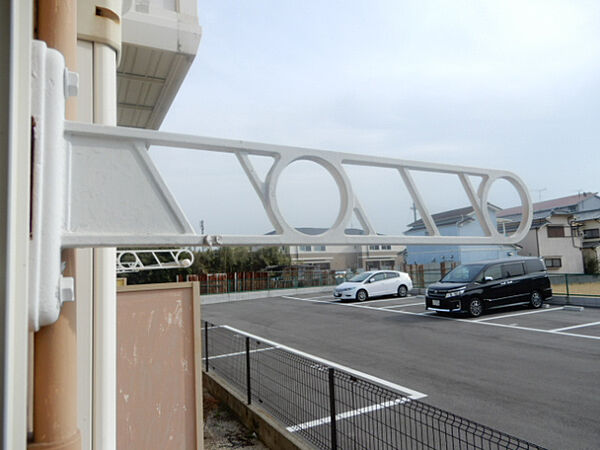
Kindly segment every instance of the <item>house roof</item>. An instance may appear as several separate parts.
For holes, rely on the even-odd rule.
[[[460,220],[473,216],[474,210],[472,206],[469,206],[456,209],[444,211],[436,214],[432,214],[432,218],[437,226],[442,225],[455,223]],[[422,219],[420,219],[407,225],[410,229],[407,231],[424,228],[424,223]],[[500,208],[490,203],[487,204],[489,208],[495,211],[500,211]]]
[[[533,203],[533,211],[535,212],[549,210],[553,210],[572,207],[589,198],[597,195],[597,193],[584,192],[584,193],[558,198],[541,202]],[[505,209],[496,214],[499,218],[522,213],[521,212],[523,206],[518,206]]]
[[[596,209],[592,210],[589,210],[580,212],[575,215],[575,220],[580,221],[600,219],[600,209]]]

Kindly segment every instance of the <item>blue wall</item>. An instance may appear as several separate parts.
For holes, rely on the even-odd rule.
[[[423,264],[438,263],[444,261],[453,261],[461,263],[467,263],[484,260],[503,258],[516,254],[516,249],[510,246],[495,245],[475,246],[451,246],[429,245],[407,245],[406,263],[411,264]],[[478,221],[475,217],[474,220],[464,223],[460,226],[454,224],[442,225],[438,226],[441,235],[446,236],[483,236],[484,234]],[[406,232],[405,234],[411,236],[426,235],[425,229]],[[495,212],[490,210],[490,215],[493,224],[496,222]]]

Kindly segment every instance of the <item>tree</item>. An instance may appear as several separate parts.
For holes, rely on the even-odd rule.
[[[585,273],[588,274],[593,274],[597,275],[600,274],[600,265],[598,259],[595,257],[587,257],[584,264],[585,268]]]

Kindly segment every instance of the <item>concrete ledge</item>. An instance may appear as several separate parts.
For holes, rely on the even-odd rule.
[[[220,377],[214,373],[203,372],[203,386],[216,398],[227,405],[248,429],[255,432],[261,441],[268,447],[275,450],[308,450],[312,448],[288,431],[272,416],[260,408],[251,405],[247,405],[245,399],[242,399],[230,385]]]
[[[259,298],[265,298],[278,297],[284,295],[292,295],[306,293],[314,293],[318,292],[329,291],[332,293],[335,286],[325,286],[302,288],[294,288],[240,292],[217,294],[209,294],[201,295],[201,304],[208,304],[237,301],[248,300]]]
[[[554,296],[547,300],[546,302],[553,305],[568,305],[590,307],[600,308],[600,298],[596,297],[574,296],[573,295],[568,298],[565,296]]]

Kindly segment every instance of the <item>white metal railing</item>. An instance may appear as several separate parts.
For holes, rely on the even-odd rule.
[[[353,244],[426,244],[449,245],[514,244],[524,239],[531,223],[532,207],[528,191],[519,177],[507,171],[413,161],[354,154],[194,136],[147,130],[66,122],[65,137],[72,147],[68,163],[71,196],[67,203],[71,208],[63,235],[63,245],[71,247],[91,245],[114,246],[137,245],[291,245],[314,244],[342,245]],[[147,147],[155,145],[234,154],[252,185],[275,231],[273,235],[225,235],[203,236],[196,234],[164,183],[147,154]],[[332,228],[320,235],[306,235],[289,225],[281,214],[277,194],[277,185],[284,169],[292,163],[306,159],[324,167],[336,182],[340,195],[340,209]],[[352,182],[343,167],[352,165],[396,169],[418,210],[428,232],[427,236],[379,235],[352,189]],[[413,172],[429,172],[451,174],[458,177],[481,225],[484,236],[442,236],[439,231],[413,179]],[[499,233],[488,209],[488,194],[494,182],[501,179],[506,180],[515,188],[521,199],[523,216],[517,231],[509,237]],[[265,179],[261,181],[249,158],[250,154],[273,158],[273,163]],[[354,214],[366,233],[362,235],[345,235]],[[470,177],[480,177],[479,185],[474,187]],[[97,196],[98,183],[102,183],[102,197]],[[87,205],[90,197],[94,197],[94,209]]]

